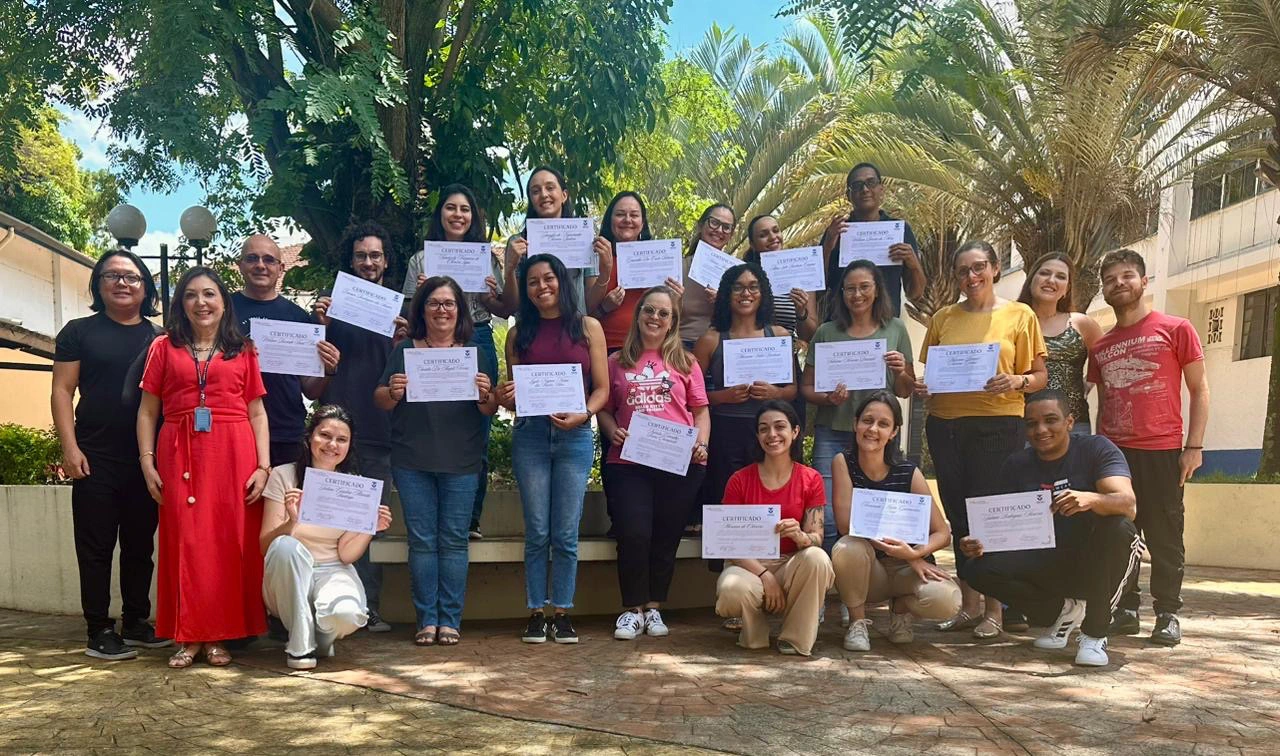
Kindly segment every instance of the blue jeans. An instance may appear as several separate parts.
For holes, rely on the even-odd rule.
[[[557,608],[571,608],[575,596],[579,529],[586,487],[594,456],[593,433],[588,423],[568,431],[557,429],[546,416],[516,418],[513,429],[512,464],[522,502],[525,531],[525,560],[527,607],[533,610],[542,610],[549,601]],[[550,595],[548,596],[548,561],[550,561]]]
[[[490,378],[493,387],[497,387],[499,366],[491,324],[487,323],[476,324],[472,342],[478,349],[479,369]],[[485,453],[473,504],[469,526],[471,530],[478,530],[487,488],[489,468],[488,449],[489,436],[492,424],[492,417],[485,416]]]
[[[838,453],[848,451],[853,441],[853,432],[839,431],[823,425],[816,425],[814,429],[813,466],[823,477],[825,496],[823,549],[830,555],[831,551],[839,537],[833,506],[832,487],[832,458]]]
[[[409,552],[408,563],[418,628],[432,625],[459,628],[465,594],[469,558],[468,529],[471,511],[479,476],[475,473],[465,474],[432,473],[394,467],[393,474],[400,497],[408,536]]]

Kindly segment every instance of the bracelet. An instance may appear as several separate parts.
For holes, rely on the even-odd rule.
[[[1184,450],[1202,450],[1205,448],[1202,446],[1191,446],[1187,445],[1189,446],[1183,446]]]
[[[256,470],[265,472],[270,474],[271,470],[270,466],[258,465],[256,468]]]
[[[156,456],[154,451],[148,451],[140,454],[138,459],[141,460],[148,456],[154,457]]]
[[[759,573],[755,573],[757,578],[762,578],[762,577],[765,573],[769,571],[767,567],[764,567]]]

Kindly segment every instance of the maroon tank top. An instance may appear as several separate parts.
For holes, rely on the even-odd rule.
[[[520,355],[520,364],[562,364],[577,363],[581,365],[585,392],[590,393],[591,387],[590,352],[585,334],[581,342],[574,343],[563,330],[561,318],[539,320],[537,333],[527,351]]]

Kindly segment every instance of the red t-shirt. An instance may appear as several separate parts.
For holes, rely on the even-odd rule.
[[[764,486],[759,474],[759,464],[753,463],[733,474],[725,487],[722,503],[728,505],[753,504],[775,504],[781,506],[781,519],[792,518],[802,523],[805,510],[824,507],[826,499],[821,475],[814,469],[798,463],[794,465],[791,477],[781,489],[771,490]],[[785,554],[793,553],[797,548],[794,542],[787,538],[781,540],[780,553]]]
[[[1090,351],[1087,380],[1103,387],[1103,405],[1100,409],[1099,433],[1121,447],[1149,450],[1179,450],[1183,443],[1181,395],[1182,370],[1185,365],[1204,358],[1201,343],[1193,325],[1186,319],[1154,311],[1139,322],[1129,327],[1115,327],[1096,341]]]
[[[610,410],[620,427],[629,429],[632,416],[636,412],[688,426],[694,426],[693,408],[708,406],[708,401],[703,374],[697,362],[691,360],[690,373],[684,374],[666,364],[659,351],[647,350],[642,353],[634,368],[623,368],[618,359],[618,352],[609,357],[609,399],[606,408]],[[612,444],[606,462],[631,464],[620,459],[621,445]]]

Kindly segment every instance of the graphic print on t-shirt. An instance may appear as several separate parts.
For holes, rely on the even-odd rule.
[[[627,404],[635,411],[651,414],[661,412],[665,405],[673,401],[671,389],[673,384],[669,370],[665,369],[655,373],[658,364],[649,360],[639,372],[624,371],[628,383]]]
[[[1100,366],[1105,387],[1106,419],[1109,432],[1124,437],[1135,434],[1134,407],[1135,402],[1145,407],[1161,407],[1180,400],[1171,396],[1168,377],[1160,371],[1161,364],[1158,359],[1172,354],[1172,346],[1162,334],[1139,335],[1117,343],[1097,352],[1095,356]],[[1180,383],[1171,387],[1174,394],[1180,394]],[[1181,372],[1174,372],[1180,382]]]

